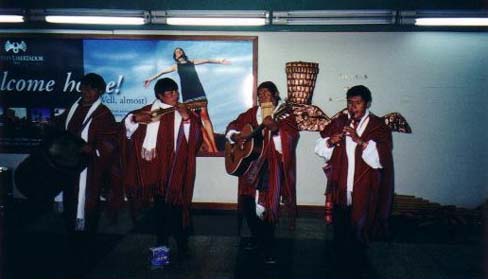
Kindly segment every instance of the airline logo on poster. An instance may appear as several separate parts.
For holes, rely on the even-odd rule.
[[[23,41],[19,42],[11,42],[8,40],[7,40],[4,46],[5,51],[7,52],[11,51],[16,54],[20,51],[26,52],[27,48],[27,44]]]
[[[24,40],[18,41],[11,40],[7,40],[3,45],[3,51],[5,55],[0,55],[0,61],[13,62],[13,63],[28,62],[44,62],[44,56],[32,55],[22,55],[27,52],[28,48],[27,44]]]

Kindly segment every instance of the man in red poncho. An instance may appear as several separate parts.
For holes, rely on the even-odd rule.
[[[90,73],[81,78],[81,97],[64,113],[56,119],[56,123],[69,132],[84,139],[87,143],[82,149],[88,160],[87,166],[73,182],[73,187],[64,187],[63,198],[65,223],[69,232],[79,231],[81,232],[96,233],[100,212],[100,198],[103,187],[108,187],[107,182],[104,178],[112,162],[112,158],[116,143],[116,123],[113,115],[107,107],[102,104],[101,95],[105,92],[106,84],[103,78],[98,74]]]
[[[393,174],[392,141],[391,131],[385,124],[383,119],[371,113],[369,109],[372,99],[369,89],[362,85],[351,87],[347,92],[347,112],[341,113],[321,132],[321,138],[317,141],[315,152],[326,159],[325,169],[327,180],[326,200],[333,204],[333,211],[334,237],[337,244],[356,249],[364,248],[370,238],[375,238],[378,234],[387,232],[387,220],[390,215],[393,191]]]
[[[274,263],[273,248],[275,225],[279,217],[279,205],[281,201],[287,208],[291,218],[291,225],[294,226],[294,220],[296,213],[296,156],[295,152],[299,137],[299,132],[292,111],[286,108],[280,117],[273,117],[280,105],[280,97],[277,87],[273,82],[267,81],[259,85],[257,94],[259,106],[255,106],[240,115],[227,126],[226,138],[232,143],[240,143],[247,137],[240,132],[246,124],[250,124],[254,129],[261,125],[264,129],[256,135],[255,140],[263,142],[263,149],[259,158],[252,162],[248,170],[239,177],[238,184],[238,203],[240,212],[244,217],[252,234],[252,238],[247,248],[252,249],[256,241],[263,251],[266,263]],[[256,204],[256,190],[259,190]]]
[[[179,94],[177,85],[172,79],[164,78],[157,81],[154,88],[156,99],[153,103],[127,115],[124,121],[125,140],[123,142],[123,171],[125,175],[124,182],[127,195],[132,204],[142,201],[153,201],[156,220],[157,246],[168,246],[168,237],[171,233],[175,237],[179,256],[183,257],[188,256],[188,242],[190,222],[190,214],[196,170],[196,155],[202,142],[201,121],[196,113],[191,112],[182,104],[178,103]],[[161,110],[165,111],[156,122],[150,111]]]

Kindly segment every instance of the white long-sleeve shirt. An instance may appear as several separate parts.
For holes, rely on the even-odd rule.
[[[355,150],[357,146],[357,143],[353,141],[350,136],[346,136],[345,140],[346,144],[346,153],[348,161],[347,180],[347,203],[349,206],[352,202],[352,194],[354,186],[355,164]],[[366,148],[362,151],[362,158],[372,169],[381,169],[382,167],[380,163],[376,142],[372,140],[368,140]],[[324,158],[327,163],[330,160],[335,146],[328,147],[327,141],[329,140],[329,137],[325,138],[321,138],[317,139],[314,151],[318,155]],[[356,129],[357,136],[361,136],[364,132],[369,122],[369,110],[366,110],[365,115],[361,119]],[[354,128],[352,122],[350,127]]]

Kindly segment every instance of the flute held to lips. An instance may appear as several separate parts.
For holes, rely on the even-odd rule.
[[[357,121],[353,118],[350,118],[343,127],[342,132],[336,134],[331,136],[327,141],[326,143],[328,147],[337,146],[341,146],[341,144],[345,144],[345,137],[347,136],[351,136],[351,134],[347,132],[349,131],[347,130],[353,129],[355,121]]]
[[[203,107],[207,106],[207,100],[198,100],[200,101],[195,101],[183,103],[179,103],[175,106],[167,108],[161,108],[151,111],[138,111],[133,114],[133,121],[142,124],[147,124],[153,122],[159,121],[160,118],[164,115],[172,112],[183,106],[183,109],[192,110],[196,110]]]

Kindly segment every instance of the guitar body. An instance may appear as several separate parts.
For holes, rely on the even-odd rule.
[[[240,176],[246,172],[250,166],[251,162],[257,159],[261,155],[263,140],[252,137],[242,144],[232,144],[226,141],[225,148],[225,164],[226,170],[228,174],[236,176]],[[240,132],[244,135],[248,135],[252,133],[254,129],[251,124],[246,124]]]

